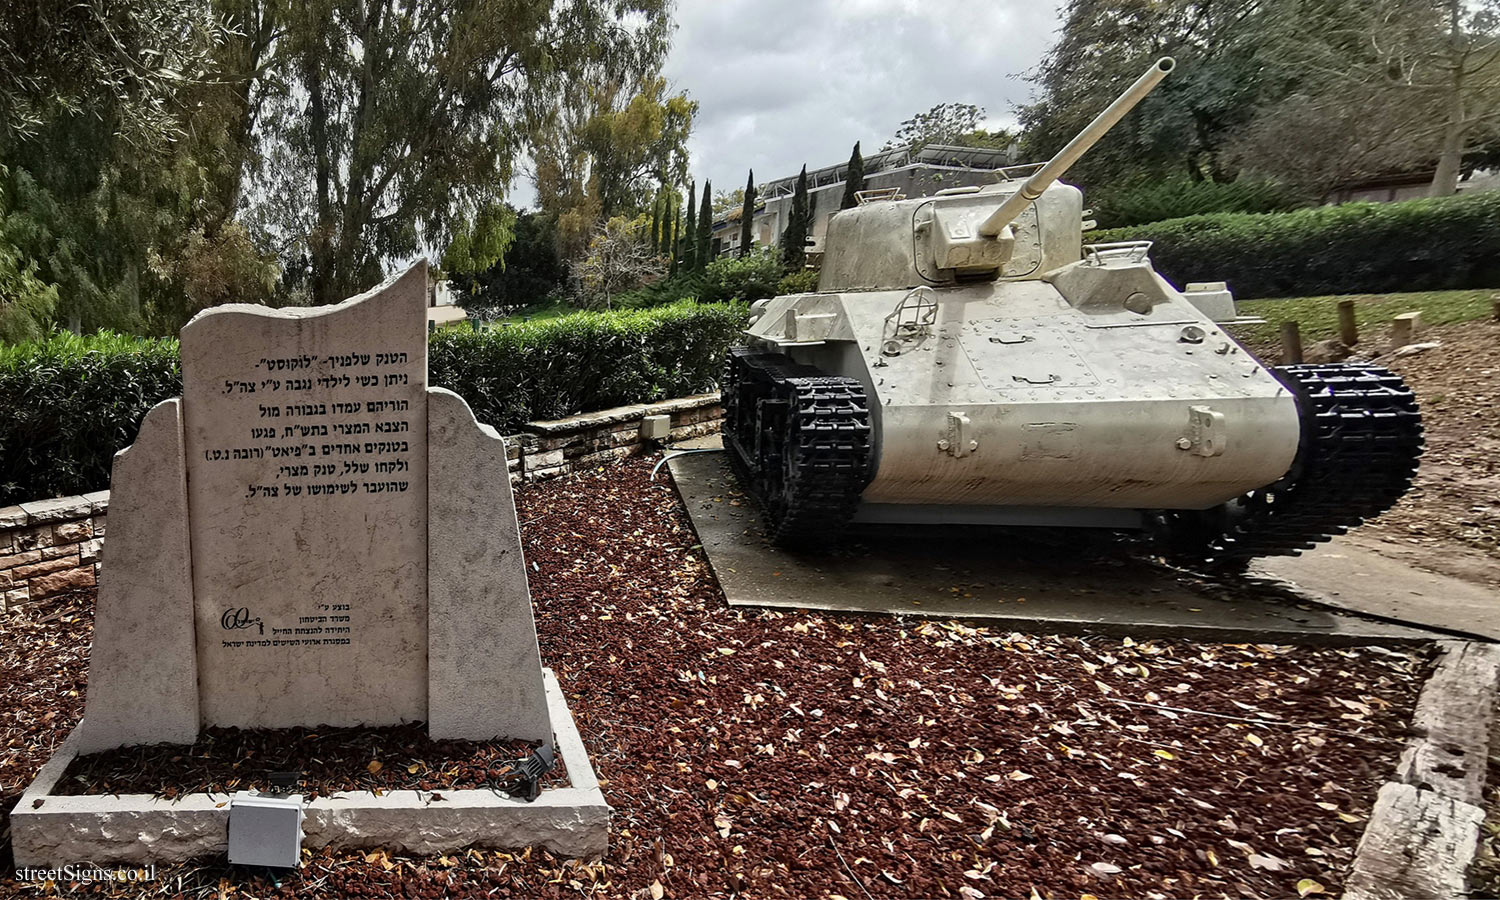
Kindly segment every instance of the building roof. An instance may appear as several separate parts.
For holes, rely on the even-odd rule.
[[[868,175],[891,169],[920,164],[980,169],[1001,169],[1011,164],[1010,149],[978,148],[939,144],[927,144],[922,146],[906,146],[883,151],[863,157],[864,173]],[[809,189],[840,183],[847,178],[847,162],[808,171]],[[794,192],[798,175],[767,183],[760,191],[762,197],[771,198],[789,195]]]

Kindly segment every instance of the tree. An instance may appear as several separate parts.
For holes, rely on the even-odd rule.
[[[107,4],[46,0],[0,8],[0,236],[21,271],[56,289],[38,328],[63,323],[78,329],[110,328],[174,332],[199,309],[229,300],[266,301],[276,281],[277,265],[233,219],[234,206],[224,187],[226,176],[242,167],[229,142],[231,68],[240,35],[227,13],[234,3],[205,0],[124,0]]]
[[[515,239],[516,212],[514,208],[504,204],[492,203],[483,207],[472,221],[456,225],[453,229],[453,236],[442,256],[440,264],[445,273],[464,290],[472,291],[477,288],[479,275],[497,264],[504,266],[505,253]]]
[[[458,223],[472,220],[486,205],[501,201],[523,144],[545,132],[545,112],[602,68],[639,78],[659,67],[670,25],[665,2],[642,0],[626,11],[584,0],[433,0],[419,4],[380,0],[359,3],[316,0],[287,6],[271,69],[281,88],[268,97],[260,136],[266,163],[255,183],[257,222],[270,239],[286,246],[305,245],[310,262],[310,295],[320,304],[338,300],[379,280],[387,263],[444,243]]]
[[[714,217],[722,218],[739,209],[743,206],[745,191],[741,188],[737,188],[731,191],[720,191],[715,194],[712,207]]]
[[[680,184],[687,175],[687,142],[698,105],[682,94],[665,97],[666,81],[654,71],[634,82],[625,82],[609,72],[596,72],[597,82],[556,103],[532,136],[536,193],[543,208],[559,217],[559,235],[564,255],[576,255],[600,222],[619,214],[634,215],[648,207],[654,184]]]
[[[644,217],[639,217],[631,222],[617,216],[600,228],[590,240],[587,255],[580,261],[570,264],[579,295],[585,307],[610,309],[613,295],[633,289],[661,275],[661,261],[643,241]]]
[[[680,200],[675,190],[667,190],[664,187],[663,194],[664,211],[660,239],[656,247],[656,251],[660,256],[670,258],[675,256],[675,229],[677,218],[677,207]]]
[[[740,215],[741,221],[739,257],[743,258],[749,255],[752,245],[753,223],[756,200],[756,189],[753,178],[753,170],[750,170],[744,192],[744,200]]]
[[[792,273],[799,271],[804,267],[806,256],[806,242],[809,231],[811,209],[809,200],[806,167],[804,164],[797,180],[789,212],[787,224],[781,235],[781,246],[782,258],[787,270]]]
[[[931,144],[974,147],[1004,148],[1012,142],[1013,137],[1004,131],[990,132],[979,127],[985,116],[984,108],[966,103],[941,103],[904,121],[893,137],[881,149],[888,150],[904,147],[919,147]]]
[[[681,261],[681,268],[689,272],[697,269],[696,214],[696,183],[690,183],[687,203],[683,210],[682,223],[678,230],[680,250],[678,255]],[[709,196],[705,190],[705,197]]]
[[[513,238],[499,259],[472,279],[461,279],[456,286],[462,293],[461,305],[475,318],[482,320],[510,314],[517,309],[545,301],[549,297],[560,294],[569,274],[557,253],[553,221],[546,213],[513,212]]]
[[[96,120],[109,135],[133,143],[156,146],[182,131],[175,100],[184,85],[205,81],[213,48],[226,34],[205,0],[117,0],[108,4],[70,0],[31,0],[0,6],[0,149],[12,148],[17,141],[40,138],[60,120]]]
[[[860,150],[860,142],[855,142],[847,168],[844,190],[839,209],[848,209],[858,206],[857,193],[865,189],[864,171],[862,156]]]
[[[696,268],[701,271],[711,259],[711,245],[712,223],[714,219],[711,201],[711,182],[706,180],[696,231]]]
[[[1309,72],[1300,90],[1315,106],[1333,112],[1334,117],[1359,121],[1351,107],[1388,123],[1387,143],[1398,148],[1392,163],[1411,165],[1414,152],[1437,162],[1430,193],[1435,196],[1454,194],[1466,154],[1480,137],[1492,139],[1500,116],[1500,0],[1373,0],[1348,7],[1329,6],[1327,0],[1299,0],[1275,15],[1278,54]]]
[[[1286,95],[1286,79],[1266,63],[1265,9],[1275,6],[1254,0],[1166,0],[1147,4],[1134,0],[1069,0],[1059,39],[1028,78],[1037,88],[1037,101],[1019,109],[1023,130],[1022,147],[1027,158],[1042,161],[1056,152],[1161,55],[1173,55],[1179,63],[1174,73],[1070,171],[1070,180],[1092,189],[1134,178],[1155,178],[1184,173],[1195,179],[1232,180],[1236,173],[1220,156],[1232,132],[1247,123],[1262,104]]]

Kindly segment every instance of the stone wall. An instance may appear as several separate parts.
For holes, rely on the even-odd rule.
[[[544,479],[599,465],[642,453],[656,445],[641,438],[642,423],[647,417],[665,415],[671,417],[667,443],[718,432],[722,413],[718,393],[692,396],[658,403],[627,406],[555,420],[528,423],[526,432],[506,436],[512,481]]]
[[[0,611],[8,610],[24,603],[95,585],[100,548],[105,531],[108,491],[85,495],[47,499],[0,509],[0,601]]]
[[[95,584],[110,492],[103,491],[85,495],[47,499],[0,509],[0,611],[8,611],[26,603]],[[660,443],[642,438],[642,423],[650,416],[669,416],[668,443],[719,432],[722,413],[717,392],[656,403],[627,406],[550,421],[528,423],[526,431],[505,437],[512,482],[551,478],[646,452]]]

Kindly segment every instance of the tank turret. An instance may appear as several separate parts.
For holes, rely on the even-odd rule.
[[[838,213],[830,220],[819,284],[820,290],[863,290],[950,284],[962,280],[1033,277],[1081,256],[1082,192],[1057,180],[1170,73],[1176,62],[1166,56],[1155,63],[1048,162],[1032,167],[1028,177],[1006,178],[997,184],[940,191],[935,197],[871,203]]]
[[[764,300],[726,363],[724,442],[739,477],[764,510],[774,540],[787,546],[820,547],[854,523],[1083,526],[1147,532],[1174,556],[1236,566],[1256,556],[1296,553],[1387,509],[1410,485],[1423,442],[1415,398],[1395,374],[1365,363],[1267,368],[1220,326],[1236,317],[1232,296],[1222,283],[1172,286],[1150,264],[1148,242],[1085,245],[1082,193],[1058,179],[1175,67],[1160,59],[1049,161],[985,186],[945,190],[931,197],[871,201],[831,217],[817,291]]]

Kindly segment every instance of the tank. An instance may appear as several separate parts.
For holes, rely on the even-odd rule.
[[[817,291],[758,302],[741,344],[730,349],[722,385],[726,450],[742,484],[762,508],[773,542],[802,549],[831,545],[851,522],[921,525],[1079,526],[1141,532],[1178,560],[1237,567],[1257,556],[1298,553],[1389,508],[1410,486],[1424,442],[1414,395],[1393,372],[1364,362],[1267,368],[1222,328],[1237,318],[1233,297],[1222,282],[1173,286],[1152,268],[1149,243],[1086,244],[1082,193],[1058,178],[1174,68],[1164,57],[1046,164],[1003,171],[997,183],[919,198],[869,197],[829,221]]]

